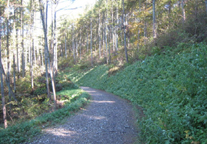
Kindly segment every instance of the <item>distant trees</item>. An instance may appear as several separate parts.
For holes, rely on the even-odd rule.
[[[102,60],[102,57],[105,56],[106,63],[110,63],[110,58],[114,59],[116,57],[112,55],[115,54],[119,47],[120,52],[124,50],[125,57],[125,61],[128,62],[130,58],[130,54],[132,56],[138,47],[139,50],[144,49],[148,51],[151,49],[145,49],[146,46],[151,43],[155,44],[158,37],[163,34],[168,30],[174,28],[179,25],[180,22],[184,23],[188,16],[190,16],[194,10],[198,11],[202,11],[206,9],[206,7],[202,5],[203,1],[201,0],[197,0],[196,8],[190,8],[194,1],[178,0],[167,0],[163,1],[159,0],[141,0],[137,1],[115,0],[99,0],[95,5],[93,9],[86,11],[84,15],[78,19],[75,23],[74,31],[82,31],[81,38],[85,44],[85,49],[81,49],[80,53],[84,53],[83,51],[88,51],[88,32],[91,31],[91,25],[95,35],[90,42],[92,42],[93,60],[97,59]],[[82,25],[86,25],[91,22],[90,18],[93,18],[92,24],[83,28]],[[68,39],[73,39],[74,34],[68,35]],[[86,23],[82,23],[83,19],[85,19]],[[76,63],[79,61],[76,57]],[[70,23],[70,20],[67,21]]]
[[[34,82],[36,78],[34,73],[38,70],[45,74],[45,86],[47,90],[48,98],[53,99],[56,104],[55,76],[58,71],[58,65],[59,57],[64,56],[68,61],[73,60],[74,64],[85,63],[89,64],[93,67],[97,63],[107,63],[105,64],[115,63],[122,65],[126,62],[131,62],[133,57],[139,58],[144,56],[139,54],[142,52],[146,54],[150,51],[153,51],[152,47],[157,45],[158,38],[173,29],[181,27],[185,28],[186,22],[193,17],[197,18],[200,13],[207,13],[207,1],[199,0],[194,1],[184,0],[98,0],[92,9],[88,9],[77,19],[67,18],[60,22],[60,27],[58,27],[56,17],[57,7],[59,0],[31,0],[27,1],[23,0],[18,1],[14,0],[9,0],[5,1],[0,1],[0,13],[1,19],[0,23],[1,35],[1,55],[0,70],[1,82],[2,104],[4,112],[4,119],[6,120],[6,103],[10,105],[12,100],[17,100],[16,96],[17,92],[16,86],[19,80],[28,78],[30,83],[31,94],[36,86]],[[51,24],[48,24],[48,14],[49,6],[50,4],[51,16]],[[50,84],[53,92],[53,98],[50,93]],[[171,38],[176,40],[176,36],[172,35]],[[40,23],[37,17],[42,18]],[[195,34],[199,29],[194,30]],[[7,111],[11,111],[9,106]],[[6,87],[3,86],[5,82]],[[4,91],[5,88],[9,89]],[[38,33],[38,36],[34,31]],[[194,36],[199,37],[198,35]]]

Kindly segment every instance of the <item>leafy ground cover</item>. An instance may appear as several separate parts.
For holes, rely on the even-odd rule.
[[[28,117],[24,119],[20,119],[6,129],[0,129],[0,143],[21,143],[25,141],[27,141],[31,138],[41,133],[41,129],[48,126],[61,122],[64,118],[69,116],[78,110],[89,102],[89,100],[90,96],[85,92],[83,90],[79,89],[77,85],[73,84],[70,80],[63,77],[64,73],[60,73],[60,75],[56,78],[59,82],[58,84],[61,91],[57,92],[57,101],[58,109],[54,111],[55,110],[50,110],[53,106],[52,102],[46,97],[44,88],[37,89],[33,92],[38,95],[31,98],[25,97],[21,98],[21,108],[24,109],[24,113],[26,113]]]
[[[163,51],[148,57],[129,66],[113,75],[108,74],[111,68],[111,66],[104,65],[98,66],[88,70],[70,70],[68,75],[72,81],[81,86],[87,86],[108,91],[120,96],[131,101],[131,102],[142,107],[144,111],[144,116],[138,119],[137,121],[141,130],[141,140],[146,143],[207,143],[207,101],[206,97],[207,91],[207,48],[206,44],[202,43],[190,45],[181,43],[175,48],[168,47]]]

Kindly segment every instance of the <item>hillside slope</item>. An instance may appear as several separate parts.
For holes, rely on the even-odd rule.
[[[102,65],[91,69],[87,71],[83,70],[70,70],[69,76],[76,84],[83,86],[87,86],[108,91],[129,100],[135,104],[143,107],[144,113],[144,117],[137,119],[141,130],[141,137],[143,142],[152,143],[207,143],[206,134],[207,136],[207,101],[206,97],[207,91],[207,46],[203,43],[191,45],[181,44],[176,48],[166,48],[163,53],[148,57],[144,61],[140,61],[128,66],[123,70],[118,71],[115,75],[108,76],[108,72],[114,69],[106,65]]]

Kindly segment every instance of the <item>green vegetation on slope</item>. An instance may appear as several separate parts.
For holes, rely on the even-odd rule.
[[[29,117],[28,117],[23,120],[24,119],[19,119],[19,121],[16,121],[15,124],[10,126],[6,129],[0,129],[0,143],[8,144],[13,143],[21,143],[27,141],[41,132],[41,129],[47,126],[59,123],[62,120],[66,117],[70,116],[72,114],[88,103],[89,101],[90,96],[85,92],[81,89],[80,89],[74,84],[66,77],[65,77],[64,73],[60,73],[57,78],[59,82],[57,87],[61,88],[61,91],[57,92],[57,104],[60,109],[53,111],[55,110],[52,110],[48,111],[53,107],[53,103],[47,98],[46,99],[45,91],[45,87],[37,89],[33,92],[37,94],[37,96],[32,98],[30,97],[22,97],[21,100],[21,104],[24,111]]]
[[[139,126],[141,130],[141,135],[140,137],[143,142],[152,143],[207,143],[207,101],[206,97],[207,91],[207,46],[203,43],[190,45],[181,44],[176,48],[167,47],[163,53],[148,57],[144,61],[140,61],[128,66],[123,71],[118,71],[115,75],[109,76],[108,73],[110,69],[108,66],[104,65],[93,68],[88,71],[78,70],[70,71],[69,76],[74,82],[82,86],[87,86],[108,91],[129,100],[135,104],[143,107],[144,112],[144,116],[138,119]]]

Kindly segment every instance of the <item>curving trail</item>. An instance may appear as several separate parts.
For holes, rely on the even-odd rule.
[[[94,89],[87,87],[80,87],[84,90],[90,94],[92,98],[91,103],[82,110],[73,116],[69,117],[66,123],[50,128],[46,128],[41,136],[37,137],[31,144],[129,144],[136,143],[136,138],[138,137],[138,133],[135,124],[136,121],[133,112],[132,107],[127,101],[120,98],[112,94],[99,90]]]

